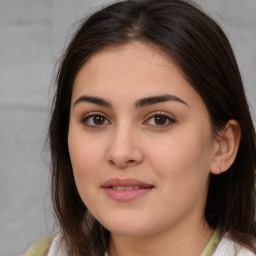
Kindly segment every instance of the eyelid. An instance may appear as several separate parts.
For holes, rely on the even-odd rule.
[[[90,112],[82,116],[81,120],[79,121],[83,124],[88,127],[97,128],[101,128],[103,126],[107,125],[111,123],[109,119],[106,114],[105,114],[102,112],[98,112],[92,111],[94,112]],[[104,118],[108,121],[108,124],[98,125],[94,125],[86,124],[86,120],[94,116],[100,116]]]
[[[171,124],[161,125],[153,125],[149,124],[147,125],[149,125],[155,128],[165,128],[173,124],[174,123],[176,123],[176,119],[170,114],[163,111],[157,111],[149,114],[145,117],[146,121],[142,124],[147,124],[148,121],[149,119],[154,117],[157,116],[164,116],[170,120]]]

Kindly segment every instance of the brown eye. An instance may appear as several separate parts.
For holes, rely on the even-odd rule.
[[[154,119],[156,125],[165,125],[167,120],[167,117],[163,116],[155,116]]]
[[[82,123],[86,125],[86,126],[93,127],[100,127],[106,125],[110,123],[107,118],[101,115],[93,114],[88,116],[87,116],[82,119],[81,122]]]
[[[155,115],[151,117],[147,120],[146,124],[148,124],[152,126],[164,126],[164,127],[172,124],[175,123],[175,120],[172,118],[164,114],[159,114]]]
[[[93,123],[96,125],[103,125],[105,121],[105,118],[101,116],[94,116],[93,119]]]

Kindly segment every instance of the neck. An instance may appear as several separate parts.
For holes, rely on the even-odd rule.
[[[149,256],[153,255],[164,256],[199,256],[203,250],[212,235],[213,231],[204,220],[200,225],[188,225],[183,228],[179,227],[179,228],[174,227],[170,230],[165,230],[160,233],[154,234],[149,236],[133,237],[123,236],[112,234],[111,235],[109,250],[109,256]]]

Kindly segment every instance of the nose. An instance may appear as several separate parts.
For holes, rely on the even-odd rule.
[[[120,169],[123,169],[140,164],[143,160],[143,155],[142,148],[140,144],[138,139],[139,135],[132,128],[124,127],[119,127],[114,130],[109,141],[109,145],[106,156],[107,160],[110,165],[113,165]]]

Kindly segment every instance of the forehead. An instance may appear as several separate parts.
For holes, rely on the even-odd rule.
[[[172,94],[181,98],[194,97],[197,93],[186,80],[182,72],[167,53],[163,52],[159,47],[139,42],[135,42],[125,45],[106,48],[92,56],[82,67],[79,71],[75,79],[73,89],[73,98],[79,97],[82,93],[105,98],[113,98],[110,100],[123,100],[141,98],[159,94]]]
[[[134,41],[129,43],[121,45],[117,45],[109,46],[103,49],[92,56],[86,63],[100,64],[102,59],[106,61],[111,61],[112,64],[117,60],[119,65],[126,65],[129,60],[129,62],[134,61],[138,62],[138,64],[158,66],[172,66],[176,68],[172,59],[170,55],[165,52],[159,47],[153,44],[140,42],[138,41]]]

